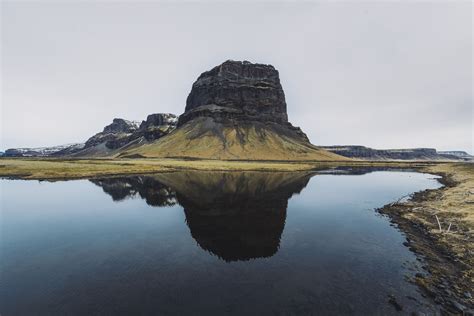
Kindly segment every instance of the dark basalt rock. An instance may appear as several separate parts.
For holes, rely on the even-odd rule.
[[[104,143],[108,149],[117,149],[143,136],[148,141],[154,140],[166,135],[176,128],[177,122],[177,118],[175,115],[167,113],[158,113],[149,115],[146,120],[140,123],[117,118],[115,118],[112,123],[104,128],[102,132],[98,133],[87,140],[85,144],[85,149]]]
[[[88,139],[85,144],[85,148],[93,147],[102,143],[105,143],[105,146],[110,149],[114,149],[119,148],[129,142],[129,137],[132,133],[138,129],[138,123],[136,122],[129,121],[119,118],[114,118],[112,124],[105,126],[102,132],[96,134]]]
[[[242,62],[229,60],[200,75],[194,84],[186,102],[185,113],[179,117],[179,126],[198,116],[211,116],[217,118],[264,121],[283,123],[288,122],[285,97],[280,81],[278,72],[272,65],[254,64],[246,61]]]
[[[138,127],[136,122],[126,120],[119,118],[114,118],[112,123],[104,128],[103,133],[131,133],[135,131]]]
[[[281,85],[278,72],[272,65],[254,64],[247,61],[233,61],[229,60],[200,75],[194,84],[186,102],[185,112],[179,118],[178,127],[198,117],[211,117],[215,123],[227,126],[234,126],[242,123],[251,124],[256,122],[268,124],[278,125],[304,141],[309,142],[307,136],[297,127],[288,122],[287,109],[284,92]]]
[[[152,141],[162,137],[168,134],[176,128],[178,119],[176,115],[169,113],[158,113],[156,114],[152,114],[147,117],[146,121],[142,121],[138,130],[131,135],[130,140],[136,139],[140,137],[144,137],[148,141]]]

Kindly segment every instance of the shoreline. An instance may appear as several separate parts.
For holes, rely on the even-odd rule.
[[[367,168],[407,169],[442,176],[438,180],[444,187],[416,192],[406,201],[390,203],[377,209],[379,213],[386,215],[390,220],[406,237],[405,246],[409,247],[423,264],[424,273],[417,273],[411,281],[419,287],[423,295],[430,298],[446,314],[474,314],[473,290],[474,286],[474,243],[471,236],[474,231],[474,164],[468,163],[409,161],[353,161],[349,162],[331,161],[320,162],[308,161],[285,162],[277,161],[239,161],[156,159],[88,159],[74,160],[62,159],[0,158],[0,178],[7,179],[39,180],[54,181],[126,176],[144,174],[165,173],[184,170],[207,171],[232,171],[237,172],[248,171],[273,172],[315,171],[340,167]]]
[[[417,273],[414,279],[409,280],[419,287],[424,296],[428,297],[439,306],[444,313],[450,315],[472,315],[474,311],[474,305],[472,289],[474,288],[473,275],[474,260],[473,253],[474,249],[472,237],[473,226],[472,221],[474,214],[474,204],[468,203],[474,200],[474,165],[451,164],[446,166],[419,167],[418,171],[441,176],[438,180],[443,186],[437,189],[428,189],[414,193],[408,201],[391,203],[376,210],[380,213],[386,215],[395,226],[406,235],[405,245],[416,254],[419,261],[423,262],[423,268],[426,273]],[[439,207],[444,205],[449,205],[449,209]]]
[[[420,168],[444,162],[408,161],[364,161],[360,160],[348,161],[295,161],[225,160],[184,159],[166,158],[158,159],[72,159],[35,158],[0,158],[0,178],[9,179],[40,180],[55,181],[64,180],[97,178],[101,177],[149,174],[185,170],[208,171],[277,171],[282,172],[305,171],[314,171],[331,168],[345,167],[364,168],[362,167],[401,168]]]

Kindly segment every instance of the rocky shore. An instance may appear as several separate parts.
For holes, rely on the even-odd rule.
[[[419,286],[423,294],[432,299],[434,303],[440,305],[441,310],[448,315],[474,315],[473,283],[474,271],[474,246],[472,238],[472,233],[474,229],[474,164],[439,164],[420,168],[420,171],[440,175],[439,181],[445,186],[439,189],[422,191],[414,194],[407,202],[396,202],[385,206],[378,210],[382,214],[388,215],[393,223],[407,235],[405,245],[418,255],[418,259],[422,262],[425,273],[418,273],[412,281]]]

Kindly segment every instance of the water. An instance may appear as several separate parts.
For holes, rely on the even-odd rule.
[[[340,315],[345,314],[374,315],[401,314],[388,302],[391,295],[403,306],[403,315],[418,310],[432,315],[436,310],[407,279],[421,271],[419,260],[403,244],[405,237],[385,218],[373,210],[412,192],[441,186],[431,175],[409,172],[377,171],[378,172],[339,172],[332,174],[241,172],[218,173],[180,172],[149,176],[52,182],[1,180],[1,250],[0,315],[27,315],[152,314],[157,315],[178,314],[301,315]]]

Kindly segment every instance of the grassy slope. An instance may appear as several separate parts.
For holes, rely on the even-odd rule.
[[[425,225],[430,228],[431,233],[438,235],[439,240],[447,244],[456,245],[451,249],[460,256],[471,259],[470,265],[474,267],[474,244],[471,239],[474,233],[474,164],[470,163],[453,163],[451,164],[438,164],[426,168],[426,172],[441,174],[449,177],[452,183],[439,191],[439,194],[434,194],[425,202],[420,204],[420,208],[411,213],[407,213],[407,216],[417,217],[417,219]],[[443,225],[445,231],[450,222],[453,225],[449,233],[441,233],[434,217],[434,213],[438,216]]]
[[[233,160],[269,160],[292,161],[296,160],[341,161],[350,159],[325,151],[294,137],[289,133],[282,133],[270,127],[253,126],[253,125],[234,127],[236,126],[224,126],[214,123],[210,123],[204,119],[195,119],[168,135],[152,143],[124,151],[121,156],[128,156],[139,155],[145,157],[188,157],[208,159]]]

